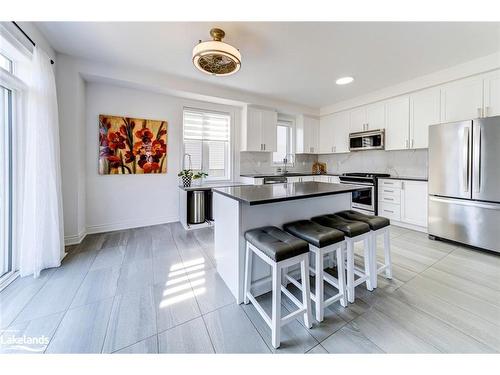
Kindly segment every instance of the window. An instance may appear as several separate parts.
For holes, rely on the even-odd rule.
[[[291,154],[293,150],[292,145],[292,123],[288,121],[279,120],[277,126],[277,151],[273,153],[273,163],[283,165],[283,161],[286,157],[288,164],[293,164],[293,158]]]
[[[184,140],[184,153],[190,155],[192,169],[195,171],[203,171],[209,174],[206,180],[230,180],[230,115],[227,113],[215,112],[186,108],[183,114]],[[190,167],[186,164],[186,168]]]
[[[0,86],[0,181],[0,286],[2,283],[2,279],[10,274],[12,270],[12,246],[11,242],[12,224],[11,200],[12,182],[11,174],[12,166],[11,134],[12,122],[12,92],[3,86]]]
[[[0,68],[1,68],[11,73],[13,72],[13,64],[11,60],[6,57],[2,54],[0,54]]]

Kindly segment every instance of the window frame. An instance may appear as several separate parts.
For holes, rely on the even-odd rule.
[[[9,66],[8,69],[2,68],[5,71],[11,74],[14,74],[14,64],[13,60],[8,57],[3,53],[0,50],[0,57],[4,59],[8,62]]]
[[[17,202],[16,192],[23,186],[21,178],[23,178],[18,160],[20,160],[18,154],[22,153],[22,130],[15,124],[22,123],[23,119],[22,113],[26,103],[27,92],[28,88],[26,84],[17,77],[3,69],[0,69],[0,86],[10,91],[10,109],[11,109],[9,121],[10,125],[9,134],[10,160],[8,164],[10,181],[7,187],[8,191],[9,216],[8,217],[9,224],[8,243],[10,247],[10,271],[0,277],[0,291],[19,276],[19,261],[18,244],[16,240],[20,234],[18,222],[19,218],[17,212],[22,208]]]
[[[184,106],[182,110],[182,145],[181,168],[188,168],[187,160],[184,160],[186,155],[185,144],[186,141],[184,137],[184,111],[192,111],[196,112],[217,114],[227,116],[229,120],[228,131],[228,141],[219,141],[224,142],[228,143],[225,149],[225,175],[220,177],[214,177],[209,175],[203,179],[206,181],[219,182],[231,181],[233,174],[234,163],[233,148],[233,137],[234,115],[232,111],[214,109],[196,105],[197,106]],[[216,142],[218,141],[201,140],[202,144],[201,157],[201,170],[204,171],[208,170],[207,162],[209,153],[209,142]]]
[[[278,132],[278,126],[286,127],[288,128],[287,137],[288,138],[287,143],[287,149],[286,154],[292,154],[293,156],[292,160],[287,162],[285,167],[293,167],[295,163],[295,146],[294,148],[295,142],[294,143],[295,135],[295,121],[290,118],[278,117],[277,126],[276,132]],[[279,162],[274,160],[274,155],[277,152],[272,152],[272,165],[277,167],[282,166],[283,168],[286,164],[281,161]]]

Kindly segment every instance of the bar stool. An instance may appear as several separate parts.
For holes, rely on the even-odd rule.
[[[311,311],[309,277],[308,243],[293,236],[276,227],[268,226],[245,231],[246,247],[246,252],[244,282],[244,303],[248,304],[250,300],[272,331],[272,346],[277,349],[280,345],[280,336],[281,326],[291,321],[298,315],[303,313],[305,325],[311,329]],[[251,293],[252,258],[253,252],[272,268],[272,317],[269,316]],[[301,278],[302,303],[289,291],[282,285],[281,280],[282,269],[300,264]],[[281,318],[281,291],[299,308],[297,310]]]
[[[301,220],[283,225],[284,230],[309,243],[309,249],[315,256],[314,267],[309,267],[315,276],[315,293],[311,294],[311,298],[315,303],[316,320],[320,322],[324,320],[324,308],[339,300],[342,306],[347,307],[347,301],[345,275],[345,269],[344,248],[345,246],[344,233],[338,230],[320,225],[320,224],[307,220]],[[324,257],[331,254],[336,254],[338,277],[336,278],[324,271]],[[337,294],[327,299],[324,296],[324,282],[326,281],[338,290]],[[285,276],[288,281],[300,288],[297,281],[290,277],[285,270]]]
[[[369,225],[371,230],[371,235],[372,257],[373,261],[372,268],[372,284],[373,288],[377,288],[377,275],[385,271],[385,275],[387,279],[392,279],[392,266],[390,248],[390,220],[383,217],[364,214],[353,210],[345,210],[336,214],[349,220],[361,221]],[[377,236],[383,236],[384,244],[384,263],[377,263]]]
[[[373,291],[371,271],[372,269],[372,264],[370,228],[368,224],[361,222],[348,220],[335,214],[330,214],[312,218],[311,220],[321,225],[333,228],[343,232],[345,236],[347,255],[346,267],[347,271],[347,297],[349,302],[353,303],[355,299],[355,287],[365,282],[366,287],[369,291]],[[364,243],[364,271],[354,265],[354,244],[361,241]],[[357,280],[354,275],[358,276]]]

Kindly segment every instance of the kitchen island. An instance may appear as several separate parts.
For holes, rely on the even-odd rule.
[[[273,225],[281,228],[284,223],[304,219],[309,219],[314,216],[346,210],[351,208],[351,192],[367,189],[367,186],[355,185],[332,184],[319,182],[302,182],[298,183],[263,185],[252,185],[218,188],[213,189],[213,195],[215,230],[215,257],[217,265],[217,271],[239,303],[243,303],[244,258],[245,254],[245,243],[244,234],[247,230],[268,225]],[[254,258],[252,275],[254,295],[259,295],[271,291],[270,269],[264,262],[256,257]]]

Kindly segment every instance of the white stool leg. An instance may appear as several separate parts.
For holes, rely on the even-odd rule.
[[[281,270],[277,263],[272,266],[272,320],[271,318],[272,326],[272,344],[275,349],[279,348],[280,344],[281,313]]]
[[[319,248],[315,253],[315,292],[316,302],[315,300],[316,320],[319,322],[323,321],[324,315],[324,283],[323,279],[324,275],[323,254]]]
[[[346,281],[347,287],[347,295],[349,303],[354,303],[355,296],[354,287],[354,249],[353,242],[347,239],[347,283]]]
[[[289,283],[286,277],[288,273],[288,267],[282,267],[281,283],[286,287],[288,284]]]
[[[390,242],[390,233],[389,228],[387,228],[384,234],[384,260],[386,267],[385,272],[386,276],[387,277],[385,278],[392,279],[392,263],[391,259]]]
[[[244,304],[248,304],[249,302],[248,296],[247,296],[250,291],[251,287],[252,265],[252,253],[247,241],[246,247],[245,264],[244,285]]]
[[[371,242],[370,236],[369,236],[363,240],[364,252],[364,266],[365,274],[367,277],[366,282],[366,286],[367,290],[372,291],[373,289],[372,282],[372,278],[373,276],[371,272],[373,267],[372,251]]]
[[[307,310],[304,314],[304,323],[307,328],[312,328],[311,313],[311,306],[310,291],[309,268],[309,261],[307,253],[301,263],[301,277],[302,291],[302,295],[303,307]]]
[[[377,254],[377,238],[373,231],[370,234],[371,262],[371,285],[373,289],[377,288],[378,282],[378,275]]]
[[[341,306],[346,307],[347,305],[347,294],[346,289],[345,270],[344,247],[342,244],[336,251],[337,263],[337,269],[338,273],[337,278],[338,279],[339,291],[342,295],[340,302]]]

